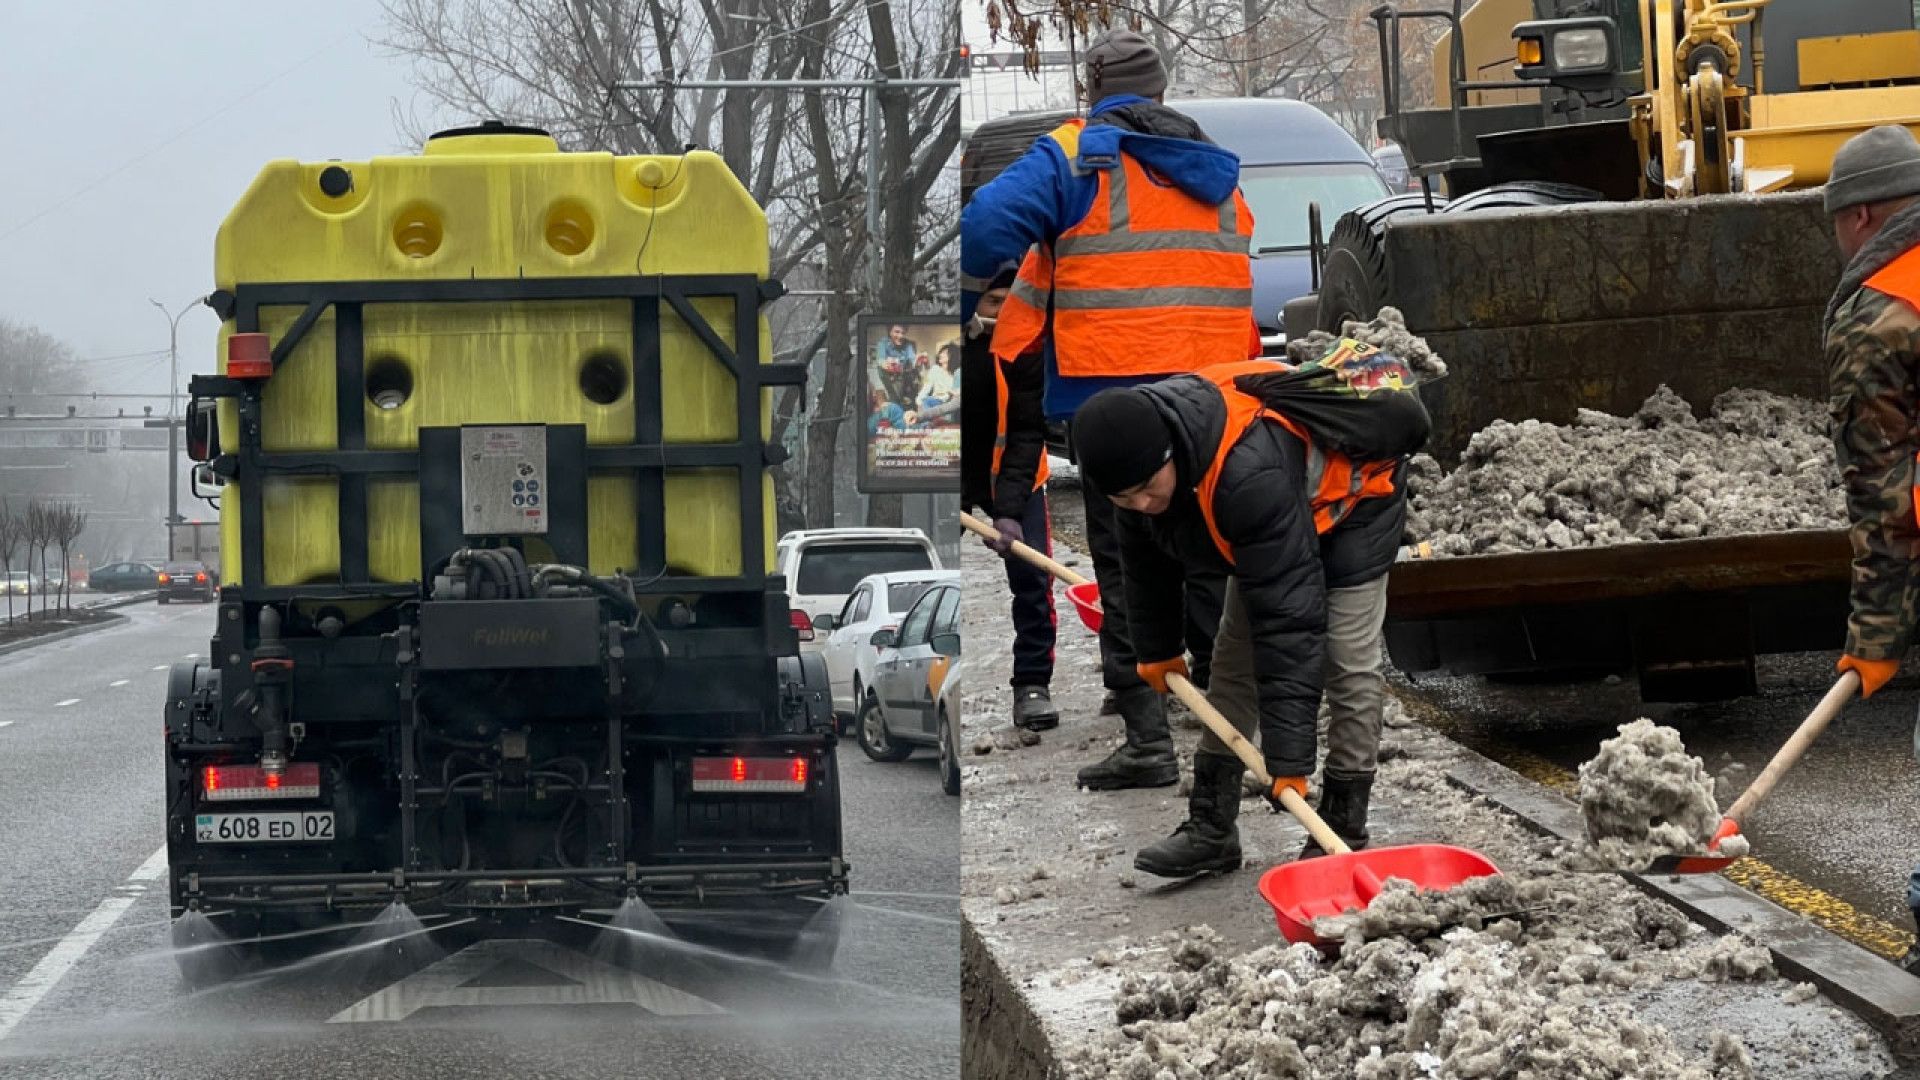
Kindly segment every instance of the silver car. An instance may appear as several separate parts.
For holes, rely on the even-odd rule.
[[[873,685],[862,702],[857,724],[857,739],[865,753],[875,761],[894,762],[905,760],[916,746],[938,747],[943,757],[943,783],[947,782],[948,761],[954,762],[950,791],[958,793],[957,755],[953,753],[955,716],[949,703],[943,718],[941,692],[960,656],[959,611],[961,591],[957,582],[940,582],[923,594],[900,622],[898,630],[878,629],[870,639],[877,651]]]

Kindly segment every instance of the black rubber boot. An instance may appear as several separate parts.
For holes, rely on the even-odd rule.
[[[1329,770],[1324,773],[1318,813],[1339,838],[1355,851],[1366,849],[1370,839],[1367,828],[1370,793],[1374,778],[1372,773],[1341,773]],[[1314,858],[1327,853],[1311,836],[1301,851],[1300,859]]]
[[[1014,688],[1013,722],[1016,727],[1036,732],[1050,730],[1058,727],[1059,721],[1058,711],[1051,701],[1048,687],[1031,685]]]
[[[1178,782],[1178,759],[1175,753],[1163,698],[1150,687],[1143,685],[1119,693],[1119,710],[1126,727],[1126,743],[1102,761],[1081,769],[1077,778],[1078,785],[1089,790],[1112,790],[1171,786]]]
[[[1238,870],[1243,861],[1236,823],[1242,794],[1241,779],[1245,767],[1236,759],[1197,754],[1194,759],[1194,781],[1189,803],[1189,816],[1171,836],[1141,850],[1133,861],[1136,870],[1162,877],[1181,878]]]

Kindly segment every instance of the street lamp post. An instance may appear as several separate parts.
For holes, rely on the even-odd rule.
[[[178,512],[178,441],[179,423],[177,386],[178,368],[177,345],[177,328],[179,320],[190,310],[203,304],[206,299],[203,295],[191,301],[176,313],[169,315],[166,306],[150,297],[150,302],[169,321],[170,335],[170,374],[167,423],[168,433],[168,490],[169,498],[167,522],[168,558],[172,558],[174,529],[183,519]]]

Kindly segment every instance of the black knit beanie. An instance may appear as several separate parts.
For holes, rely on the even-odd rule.
[[[1074,413],[1071,427],[1073,446],[1083,478],[1103,495],[1115,495],[1147,481],[1171,458],[1172,440],[1168,425],[1145,392],[1130,388],[1115,388],[1096,393]]]

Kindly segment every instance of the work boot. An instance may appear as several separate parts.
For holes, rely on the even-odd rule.
[[[1336,835],[1353,850],[1364,850],[1369,844],[1367,821],[1373,773],[1347,773],[1325,770],[1317,812]],[[1300,853],[1300,860],[1327,854],[1317,841],[1310,837]]]
[[[1185,878],[1203,874],[1231,872],[1242,865],[1242,852],[1235,824],[1242,796],[1241,782],[1244,766],[1235,758],[1196,754],[1194,760],[1194,777],[1188,819],[1179,825],[1171,836],[1139,851],[1133,864],[1137,870],[1162,877]]]
[[[1057,728],[1059,721],[1058,711],[1051,701],[1048,687],[1029,685],[1014,688],[1013,723],[1018,728],[1038,732]]]
[[[1143,685],[1119,692],[1119,708],[1126,730],[1126,743],[1100,762],[1081,769],[1077,778],[1078,785],[1089,790],[1111,790],[1170,786],[1178,782],[1178,760],[1174,750],[1163,698],[1149,686]]]

